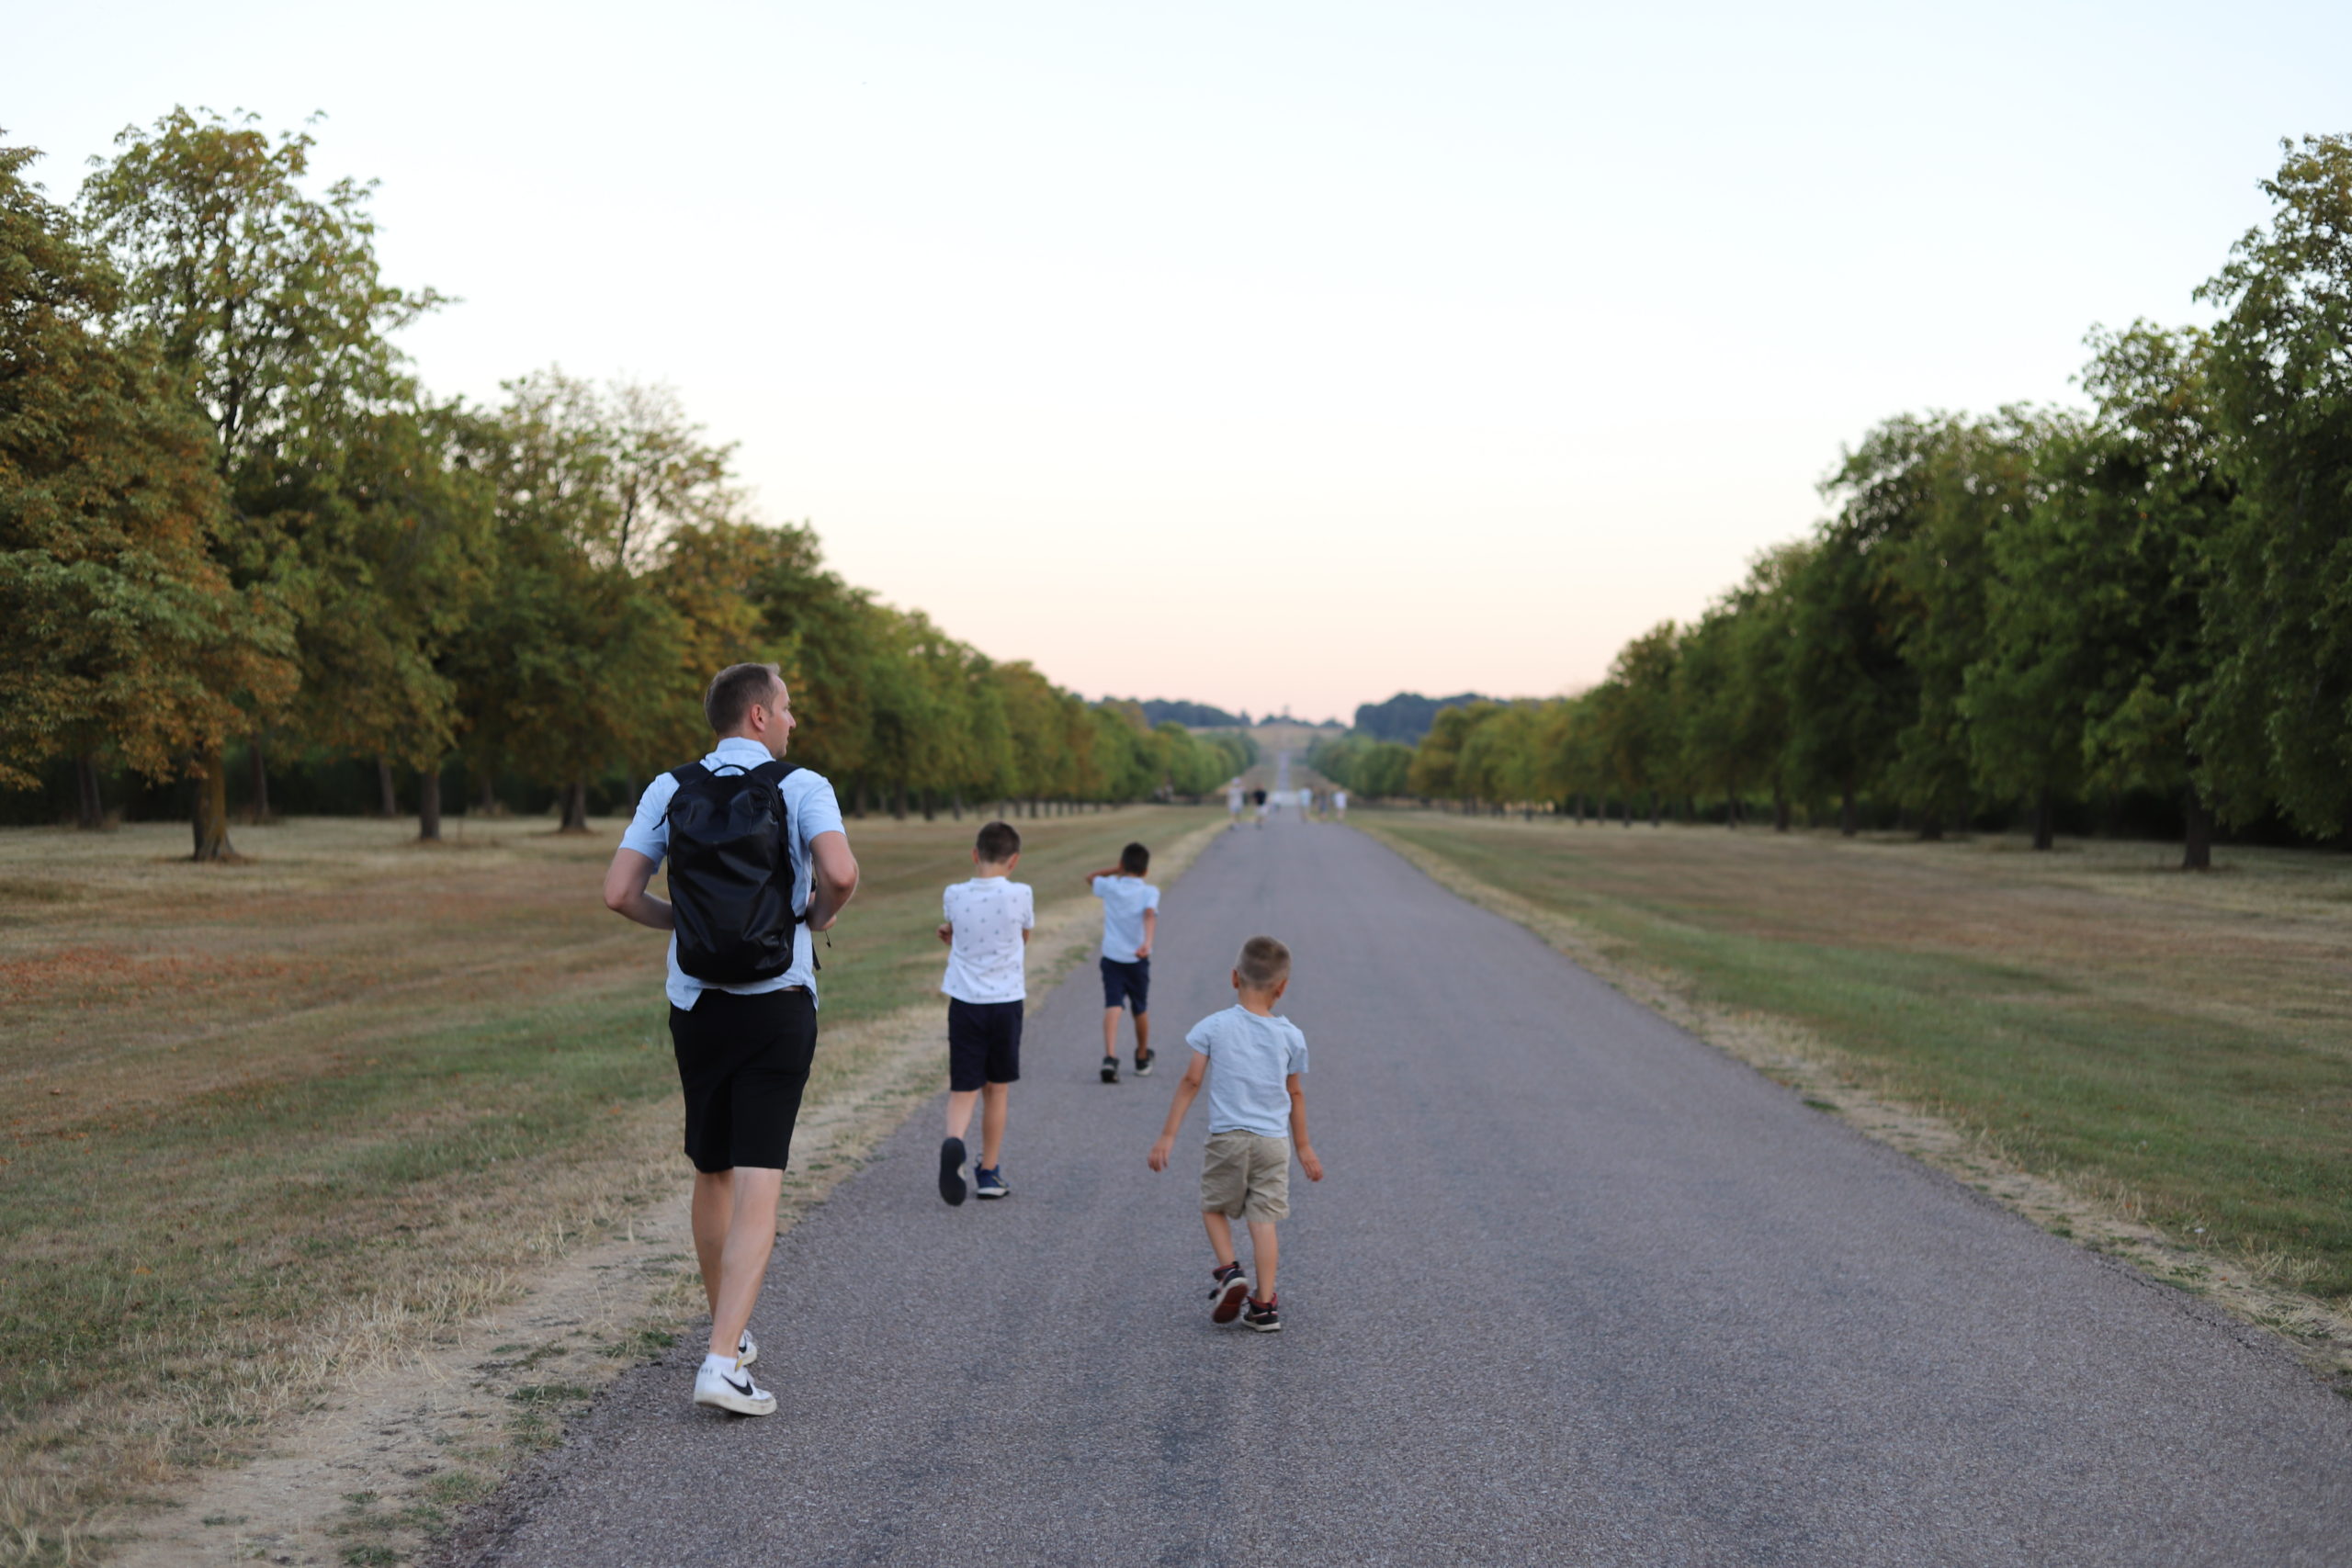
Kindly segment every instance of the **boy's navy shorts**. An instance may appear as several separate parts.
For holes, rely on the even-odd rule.
[[[1147,1012],[1150,973],[1149,960],[1146,958],[1124,963],[1102,957],[1100,961],[1105,1009],[1116,1009],[1131,1001],[1133,1013],[1140,1017]]]
[[[805,987],[749,995],[706,988],[691,1010],[670,1008],[669,1023],[685,1104],[684,1151],[699,1172],[715,1173],[741,1167],[780,1169],[787,1168],[792,1135],[813,1055],[817,1030],[814,999]]]
[[[948,1011],[949,1067],[951,1091],[972,1092],[989,1084],[1010,1084],[1019,1078],[1019,1055],[1023,1021],[1024,1002],[974,1003],[950,998]]]

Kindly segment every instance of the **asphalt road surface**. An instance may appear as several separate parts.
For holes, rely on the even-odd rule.
[[[567,1446],[470,1533],[464,1560],[505,1564],[2343,1564],[2352,1561],[2352,1404],[2330,1394],[2249,1330],[2061,1241],[1860,1136],[1589,978],[1520,929],[1456,899],[1355,830],[1283,821],[1227,833],[1165,898],[1152,1003],[1165,1066],[1150,1078],[1098,1082],[1100,991],[1091,965],[1033,1010],[1004,1165],[1013,1197],[950,1210],[934,1194],[937,1111],[927,1108],[781,1243],[755,1323],[780,1415],[742,1421],[689,1406],[699,1337],[619,1384]],[[1196,1019],[1230,1002],[1227,974],[1240,941],[1262,930],[1296,951],[1288,1012],[1310,1040],[1309,1122],[1328,1178],[1312,1186],[1295,1169],[1280,1276],[1284,1333],[1212,1327],[1196,1191],[1204,1105],[1195,1107],[1170,1173],[1145,1167]]]

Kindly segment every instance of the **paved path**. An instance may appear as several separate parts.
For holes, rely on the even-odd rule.
[[[1144,1166],[1175,1075],[1099,1084],[1099,993],[1090,969],[1034,1010],[1006,1163],[1013,1198],[950,1211],[933,1191],[936,1113],[927,1109],[782,1243],[756,1325],[783,1415],[745,1423],[691,1409],[689,1351],[624,1381],[473,1559],[501,1564],[2341,1564],[2352,1560],[2352,1406],[2189,1300],[2078,1251],[1848,1130],[1587,976],[1518,928],[1459,901],[1352,829],[1282,824],[1226,834],[1166,899],[1153,1007],[1172,1070],[1185,1026],[1229,999],[1224,976],[1240,940],[1263,929],[1295,945],[1298,972],[1286,1009],[1312,1042],[1309,1111],[1328,1179],[1295,1185],[1280,1281],[1288,1329],[1277,1337],[1212,1328],[1195,1201],[1200,1109],[1166,1176]]]

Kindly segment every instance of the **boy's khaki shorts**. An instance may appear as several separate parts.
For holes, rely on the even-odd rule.
[[[1287,1191],[1292,1147],[1287,1138],[1270,1137],[1244,1131],[1227,1131],[1212,1134],[1206,1144],[1202,1181],[1202,1211],[1259,1222],[1275,1222],[1288,1217]]]

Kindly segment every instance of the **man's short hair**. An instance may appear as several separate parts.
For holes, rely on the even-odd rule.
[[[705,694],[704,705],[707,718],[715,734],[724,735],[741,727],[751,706],[765,702],[782,680],[779,667],[773,663],[740,663],[729,666],[714,677]]]
[[[1287,976],[1291,967],[1291,953],[1285,944],[1272,937],[1261,935],[1250,938],[1243,944],[1236,967],[1243,985],[1254,990],[1269,990]]]
[[[1131,875],[1140,876],[1146,874],[1149,866],[1150,853],[1147,847],[1139,842],[1130,842],[1122,850],[1119,863],[1122,872]]]
[[[1019,832],[1009,822],[994,820],[985,824],[978,831],[974,847],[981,863],[991,864],[1003,864],[1020,852],[1022,840]]]

